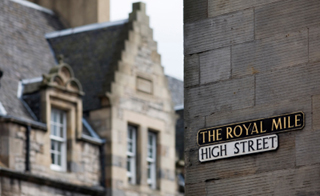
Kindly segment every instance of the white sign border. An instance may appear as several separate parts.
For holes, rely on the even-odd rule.
[[[266,135],[259,137],[248,138],[248,139],[234,141],[230,142],[222,143],[214,145],[204,146],[200,148],[199,149],[199,160],[201,163],[205,162],[218,160],[228,158],[240,156],[253,154],[270,151],[274,151],[278,149],[279,145],[279,138],[277,134],[272,134],[270,135]],[[276,137],[276,143],[275,141],[276,147],[272,148],[265,149],[252,151],[252,152],[241,153],[234,155],[220,156],[216,158],[212,156],[211,157],[204,160],[201,159],[201,149],[208,148],[213,148],[217,146],[226,145],[230,145],[234,146],[235,143],[243,142],[251,140],[254,140],[261,139],[269,137]]]

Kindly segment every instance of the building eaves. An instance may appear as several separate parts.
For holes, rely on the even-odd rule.
[[[65,36],[73,34],[80,33],[88,31],[92,31],[100,29],[118,25],[124,24],[128,22],[128,18],[124,20],[114,21],[110,22],[98,23],[91,24],[78,27],[67,29],[59,31],[51,32],[52,33],[47,33],[45,36],[46,39],[57,38],[55,37]]]
[[[89,134],[90,135],[84,134],[82,134],[82,138],[81,139],[85,140],[85,141],[100,145],[106,142],[104,141],[106,140],[101,139],[93,129],[90,125],[85,118],[82,118],[82,122],[84,127],[87,131]]]
[[[11,0],[11,1],[22,5],[28,7],[44,12],[51,15],[54,15],[54,12],[51,10],[38,5],[28,1],[24,0]]]
[[[31,120],[29,120],[21,118],[8,115],[1,115],[0,113],[0,123],[1,121],[6,122],[12,122],[20,125],[29,126],[32,128],[41,130],[46,131],[47,129],[47,125],[43,123]]]

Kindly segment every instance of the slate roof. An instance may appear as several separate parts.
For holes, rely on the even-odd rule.
[[[0,90],[0,101],[7,112],[7,115],[21,118],[29,120],[34,120],[30,115],[21,101],[17,97],[18,85],[20,80],[38,77],[50,70],[50,68],[56,64],[45,37],[45,33],[62,29],[64,27],[54,15],[8,0],[0,0],[0,68],[5,73],[0,81],[1,85]]]
[[[179,108],[179,109],[183,108],[184,102],[184,86],[183,81],[180,80],[167,75],[166,77],[167,77],[169,89],[171,93],[172,98],[175,108]]]
[[[85,94],[83,98],[83,110],[88,111],[101,108],[99,96],[106,92],[110,91],[110,85],[114,78],[114,72],[117,66],[117,63],[121,56],[121,52],[124,48],[125,40],[128,39],[128,20],[123,21],[100,23],[101,24],[88,25],[72,29],[68,29],[63,31],[47,34],[47,39],[56,57],[62,54],[64,57],[64,61],[72,67],[76,77],[81,83]]]

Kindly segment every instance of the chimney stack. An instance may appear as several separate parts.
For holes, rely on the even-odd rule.
[[[71,28],[85,25],[95,23],[106,22],[110,20],[110,0],[29,0],[29,1],[44,7],[50,9],[55,12],[66,27],[71,27]]]

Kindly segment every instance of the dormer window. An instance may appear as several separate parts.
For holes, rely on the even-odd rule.
[[[66,112],[58,109],[52,108],[51,113],[51,119],[50,123],[51,129],[50,137],[51,141],[51,169],[61,171],[65,171],[66,169],[66,133],[67,123]]]

